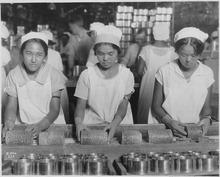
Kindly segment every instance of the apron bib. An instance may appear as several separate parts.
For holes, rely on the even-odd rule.
[[[120,69],[118,76],[117,74],[114,78],[108,79],[103,79],[97,74],[95,69],[98,69],[96,65],[93,67],[88,67],[88,71],[90,83],[89,95],[88,100],[88,106],[89,106],[86,110],[84,119],[84,123],[87,124],[94,124],[108,122],[112,122],[113,119],[117,111],[119,105],[123,99],[125,92],[125,81],[127,81],[128,74],[129,70],[125,70],[124,67],[121,71]],[[133,124],[133,120],[130,103],[129,102],[126,115],[121,124]]]

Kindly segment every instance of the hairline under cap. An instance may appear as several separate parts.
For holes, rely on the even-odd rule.
[[[208,36],[208,34],[204,32],[197,28],[193,27],[186,27],[182,29],[175,34],[174,39],[174,43],[175,43],[180,40],[186,38],[195,38],[199,40],[203,43],[207,40]],[[195,34],[190,33],[190,30],[194,30],[194,33],[196,30],[196,34],[198,34],[199,35],[193,35]],[[198,33],[202,34],[202,36],[201,38]],[[184,33],[185,31],[189,31],[188,33]],[[182,33],[184,34],[181,34]]]
[[[49,41],[47,37],[45,37],[47,36],[43,34],[38,32],[30,32],[26,34],[21,37],[21,46],[27,41],[33,39],[40,39],[46,43],[47,46]]]

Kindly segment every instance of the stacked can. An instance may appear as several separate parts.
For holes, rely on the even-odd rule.
[[[133,16],[133,7],[131,6],[118,6],[117,9],[116,18],[116,22],[115,22],[117,27],[121,29],[122,33],[122,38],[120,43],[121,47],[122,54],[124,54],[126,49],[127,49],[130,44],[132,40],[132,31],[131,24]]]
[[[122,162],[125,167],[127,170],[128,174],[135,175],[160,174],[158,175],[180,174],[192,174],[196,172],[211,172],[215,171],[219,169],[218,163],[219,155],[216,153],[219,151],[211,151],[208,153],[203,153],[195,151],[178,152],[174,152],[170,151],[169,152],[161,153],[149,152],[148,154],[134,153],[136,152],[127,153],[122,156]]]

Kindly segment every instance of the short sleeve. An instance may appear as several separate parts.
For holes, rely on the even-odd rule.
[[[213,72],[211,68],[207,67],[207,88],[208,88],[215,82],[214,77],[214,76]]]
[[[81,73],[77,83],[75,92],[74,96],[75,96],[82,99],[87,100],[88,100],[89,88],[89,80],[88,69],[85,70]]]
[[[17,97],[17,90],[15,76],[15,70],[11,70],[8,75],[6,79],[6,84],[4,90],[8,95],[15,97]]]
[[[9,61],[10,63],[11,59],[10,53],[5,47],[1,46],[1,66],[4,66],[8,64]]]
[[[133,74],[129,71],[129,72],[126,84],[125,95],[126,95],[130,94],[134,92],[134,78]]]
[[[65,87],[66,81],[67,83],[67,78],[65,77],[63,73],[53,68],[52,68],[50,73],[51,77],[52,87],[52,93],[54,93],[58,91],[59,90],[63,90]]]
[[[159,70],[156,72],[155,77],[158,82],[162,85],[163,85],[163,79],[162,75],[163,77],[162,73],[162,69],[160,67]]]

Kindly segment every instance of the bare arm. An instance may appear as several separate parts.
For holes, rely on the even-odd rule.
[[[110,139],[114,136],[116,129],[121,122],[124,118],[126,114],[127,110],[127,105],[128,107],[129,100],[132,94],[132,93],[130,94],[125,96],[121,103],[120,103],[117,111],[112,122],[108,126],[104,128],[104,132],[105,131],[109,129],[108,142],[110,142]]]
[[[5,137],[6,133],[8,130],[12,130],[14,127],[15,122],[16,120],[18,105],[18,99],[19,98],[8,95],[8,100],[5,111],[4,120],[3,137]]]
[[[121,58],[120,63],[127,67],[127,65],[129,62],[130,58],[130,54],[129,49],[127,49],[126,54],[125,53],[124,57]]]
[[[211,116],[212,112],[211,107],[211,94],[212,86],[208,88],[208,93],[204,104],[200,114],[201,115],[200,118],[201,119],[199,123],[197,124],[201,126],[203,131],[203,135],[205,135],[207,132],[209,127],[212,123],[212,119]]]
[[[157,115],[157,119],[159,119],[159,122],[162,122],[170,128],[173,132],[175,134],[178,136],[185,136],[186,134],[186,132],[179,126],[184,126],[186,125],[178,121],[174,120],[173,119],[162,107],[162,105],[164,101],[163,86],[156,80],[155,79],[155,84],[153,97],[152,104],[152,111]]]
[[[83,129],[87,129],[87,127],[83,125],[83,123],[85,112],[87,102],[88,101],[80,98],[77,99],[77,104],[76,106],[74,118],[76,127],[76,135],[78,139],[79,142],[80,140],[80,133]]]
[[[138,61],[137,68],[137,72],[139,76],[143,76],[144,68],[146,67],[146,63],[145,62],[142,58],[142,57],[139,56]]]

